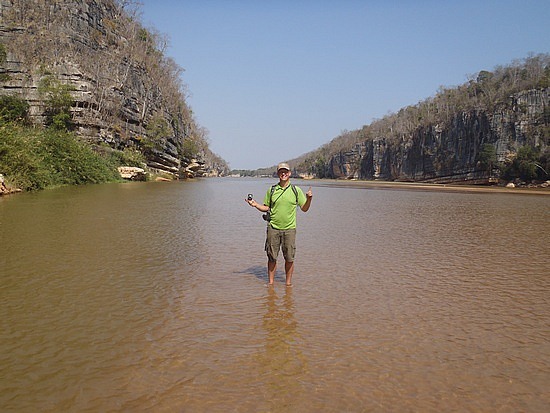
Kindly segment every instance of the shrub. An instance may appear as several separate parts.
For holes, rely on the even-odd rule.
[[[182,155],[186,158],[188,159],[192,159],[196,157],[198,155],[199,151],[199,147],[195,140],[191,138],[186,138],[183,143],[183,151]]]
[[[155,141],[155,142],[172,135],[172,131],[170,127],[164,118],[160,117],[155,117],[147,124],[146,128],[148,137]]]
[[[60,130],[70,130],[71,126],[71,118],[70,109],[74,102],[74,101],[70,92],[75,89],[72,85],[63,84],[52,76],[51,75],[47,75],[40,81],[38,89],[40,94],[45,96],[46,109],[45,114],[47,119],[46,124]]]
[[[111,163],[114,167],[123,166],[128,166],[141,167],[147,162],[143,154],[135,149],[126,148],[122,151],[116,150],[109,150],[108,155]]]
[[[29,104],[23,99],[15,96],[0,96],[0,123],[5,124],[3,123],[13,122],[26,123],[29,108]]]
[[[95,152],[86,144],[80,141],[71,133],[52,128],[39,130],[10,125],[2,125],[0,129],[0,171],[9,177],[13,185],[24,190],[37,190],[59,185],[73,185],[116,181],[120,178],[111,160],[102,156]]]
[[[10,183],[14,186],[24,190],[34,190],[43,189],[54,184],[52,177],[40,154],[36,143],[39,138],[29,129],[4,125],[0,127],[0,171],[10,178]]]
[[[528,146],[522,146],[518,151],[516,156],[513,161],[504,167],[503,174],[504,178],[510,180],[516,179],[518,178],[524,181],[530,181],[542,177],[537,166],[537,161],[538,151]]]
[[[112,181],[117,179],[117,173],[107,160],[95,152],[86,144],[78,140],[71,134],[67,132],[50,128],[44,132],[41,151],[52,171],[56,177],[56,182],[62,184],[75,185],[89,183],[98,183]]]

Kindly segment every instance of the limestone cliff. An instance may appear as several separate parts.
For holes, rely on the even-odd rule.
[[[526,146],[537,149],[541,153],[550,153],[550,87],[521,91],[510,96],[508,101],[497,106],[494,111],[478,110],[458,111],[451,116],[447,122],[429,123],[412,127],[409,133],[403,133],[397,136],[385,122],[385,134],[382,127],[374,132],[367,126],[364,139],[345,150],[341,150],[327,158],[324,170],[307,168],[313,161],[296,163],[298,173],[307,174],[313,172],[317,176],[340,179],[375,179],[420,182],[449,183],[488,183],[498,179],[499,171],[480,162],[481,151],[488,145],[495,149],[495,163],[503,163],[515,157],[519,148]],[[546,179],[550,179],[546,173]]]
[[[45,79],[52,79],[68,89],[72,98],[71,121],[75,132],[95,145],[107,146],[114,149],[135,148],[145,154],[149,168],[180,176],[220,175],[228,170],[226,163],[210,151],[206,142],[205,131],[195,123],[191,110],[185,101],[186,87],[181,80],[182,69],[172,60],[164,55],[165,41],[162,36],[144,28],[137,17],[138,10],[129,8],[128,3],[114,0],[0,0],[0,44],[5,52],[0,65],[0,94],[23,97],[30,105],[29,115],[33,123],[43,124],[46,118],[47,106],[45,93],[41,87]]]
[[[450,124],[444,127],[433,125],[426,128],[418,128],[410,138],[401,142],[389,141],[382,137],[366,142],[359,172],[360,178],[445,183],[483,183],[489,180],[491,172],[479,165],[479,156],[484,145],[489,144],[495,146],[497,162],[503,162],[518,151],[520,147],[527,145],[546,149],[549,141],[540,135],[529,138],[528,129],[533,127],[550,103],[549,89],[527,91],[510,97],[510,105],[492,114],[481,111],[463,112],[452,118]]]

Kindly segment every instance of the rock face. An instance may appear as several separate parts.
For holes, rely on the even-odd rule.
[[[4,61],[0,61],[0,94],[20,96],[30,104],[29,114],[32,122],[42,124],[46,121],[48,95],[41,89],[44,79],[53,79],[69,91],[73,101],[71,107],[72,125],[77,134],[97,145],[107,145],[114,149],[134,148],[146,154],[148,168],[179,176],[187,167],[192,157],[201,158],[210,153],[203,143],[203,131],[194,122],[191,111],[185,101],[185,85],[181,84],[181,68],[163,54],[164,43],[161,37],[144,29],[137,21],[134,10],[124,9],[125,2],[110,0],[31,0],[23,2],[18,0],[0,0],[0,45],[4,51]],[[185,151],[185,141],[194,141],[193,147],[200,147],[190,157]],[[216,172],[221,173],[219,163]]]
[[[510,101],[503,107],[492,113],[477,111],[462,113],[452,118],[448,125],[433,125],[415,130],[410,136],[397,140],[381,136],[356,145],[348,151],[333,156],[328,163],[328,178],[351,178],[443,183],[487,183],[491,177],[487,169],[479,166],[479,155],[485,143],[492,145],[496,148],[497,161],[503,161],[517,152],[520,147],[527,145],[547,149],[549,142],[549,136],[526,133],[531,129],[548,119],[540,121],[547,115],[550,104],[550,88],[524,91],[510,97]]]

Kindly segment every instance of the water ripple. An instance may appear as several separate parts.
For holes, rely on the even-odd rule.
[[[315,201],[310,212],[298,216],[298,250],[293,288],[285,288],[282,268],[278,269],[275,286],[267,289],[263,245],[265,222],[242,201],[245,194],[265,192],[267,180],[213,180],[182,183],[92,186],[23,196],[1,206],[0,217],[7,244],[0,291],[2,334],[0,345],[0,404],[5,412],[34,411],[160,411],[196,412],[239,411],[543,411],[550,403],[547,385],[550,375],[550,266],[547,253],[550,211],[546,197],[374,190],[314,185]]]

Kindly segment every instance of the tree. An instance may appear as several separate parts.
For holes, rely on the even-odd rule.
[[[71,118],[70,109],[74,101],[70,92],[75,89],[72,85],[63,84],[53,76],[47,75],[41,79],[38,90],[40,94],[45,95],[46,111],[46,124],[57,129],[69,130],[71,125]]]
[[[522,146],[518,151],[516,156],[510,164],[504,169],[504,178],[511,180],[518,178],[524,181],[530,181],[536,179],[538,174],[537,161],[537,151],[529,146]]]
[[[484,144],[478,156],[478,162],[481,169],[488,172],[489,176],[493,175],[492,174],[493,168],[497,161],[496,148],[491,144]]]

